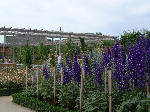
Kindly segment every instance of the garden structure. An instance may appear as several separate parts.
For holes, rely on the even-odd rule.
[[[0,49],[0,51],[1,55],[5,56],[5,53],[7,57],[9,54],[9,49],[7,48],[11,47],[13,48],[12,53],[13,51],[13,61],[14,63],[15,54],[14,47],[17,46],[24,46],[26,44],[26,40],[28,40],[29,44],[29,46],[38,46],[40,42],[44,44],[45,45],[55,45],[59,44],[59,51],[60,49],[60,44],[64,44],[66,43],[68,39],[70,39],[75,43],[79,43],[80,41],[79,37],[80,38],[84,38],[85,40],[85,42],[96,43],[100,42],[102,40],[115,40],[118,38],[115,36],[110,36],[94,34],[79,33],[67,32],[62,32],[60,27],[60,31],[55,31],[41,30],[33,29],[35,30],[29,29],[24,29],[26,28],[21,29],[17,28],[7,28],[3,27],[1,28],[0,29],[0,35],[3,35],[4,37],[4,44],[1,44]]]
[[[150,83],[150,41],[149,36],[145,35],[140,35],[140,39],[135,43],[127,47],[122,44],[117,40],[114,45],[107,48],[107,49],[102,46],[99,41],[110,39],[112,40],[117,38],[110,36],[104,36],[89,34],[82,34],[70,33],[65,33],[61,31],[56,33],[56,32],[49,34],[51,31],[36,30],[32,30],[20,29],[21,32],[15,36],[16,32],[11,28],[3,28],[2,34],[6,34],[4,30],[9,29],[9,33],[8,31],[7,34],[14,31],[13,37],[8,37],[9,38],[21,38],[26,38],[27,42],[22,42],[22,48],[20,54],[20,45],[16,44],[19,48],[15,47],[19,53],[16,53],[14,49],[11,50],[12,56],[14,60],[23,54],[20,60],[23,58],[23,62],[24,66],[19,66],[15,69],[12,67],[2,67],[0,70],[0,88],[1,86],[0,95],[9,95],[13,93],[13,102],[36,111],[40,112],[100,112],[148,112],[150,109],[150,89],[149,91]],[[57,63],[57,55],[55,54],[59,54],[63,52],[63,57],[60,70],[58,70]],[[39,38],[43,43],[38,43],[39,41],[35,39],[35,44],[30,38]],[[46,41],[41,38],[45,38],[48,39],[54,37],[50,41]],[[62,39],[57,40],[53,39],[57,37]],[[27,31],[25,36],[23,31]],[[9,42],[7,46],[12,46]],[[43,37],[38,37],[39,35],[43,35]],[[81,43],[76,45],[76,42]],[[6,38],[6,42],[7,44],[7,35]],[[34,51],[33,53],[30,51]],[[15,52],[16,54],[12,53]]]

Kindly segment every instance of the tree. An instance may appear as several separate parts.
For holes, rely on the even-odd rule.
[[[24,51],[24,59],[23,57],[24,60],[23,61],[24,65],[28,67],[29,68],[31,68],[32,61],[31,52],[30,46],[28,45],[28,41],[27,39]]]
[[[150,38],[150,31],[146,30],[136,30],[138,31],[134,30],[132,31],[128,31],[130,32],[124,31],[122,35],[121,34],[120,43],[126,47],[126,48],[130,45],[135,45],[140,39],[142,35],[147,35],[147,38]]]
[[[102,33],[100,32],[96,32],[97,35],[102,35]]]
[[[84,40],[84,38],[79,38],[80,40],[81,45],[81,49],[83,53],[86,51],[86,44]]]
[[[43,43],[40,43],[40,46],[38,48],[38,56],[41,64],[44,60],[45,60],[48,55],[47,52],[46,45],[45,47]]]

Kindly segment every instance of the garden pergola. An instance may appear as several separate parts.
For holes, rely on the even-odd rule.
[[[5,46],[9,46],[9,47],[13,46],[13,57],[14,55],[14,46],[24,46],[27,39],[29,41],[29,45],[32,46],[38,46],[39,44],[39,42],[41,42],[45,45],[54,45],[55,43],[56,47],[58,43],[59,45],[59,52],[61,52],[60,49],[61,44],[65,44],[69,38],[70,39],[75,43],[77,43],[81,40],[78,38],[84,38],[85,42],[88,43],[92,43],[92,42],[96,43],[101,41],[102,40],[116,40],[117,38],[117,36],[113,36],[101,35],[90,33],[81,33],[65,32],[61,31],[61,27],[60,26],[60,31],[51,31],[40,29],[42,30],[32,29],[18,28],[14,28],[10,27],[10,28],[9,28],[4,27],[0,28],[0,35],[3,35],[4,37],[4,44],[0,45],[3,46],[3,54],[4,56]]]

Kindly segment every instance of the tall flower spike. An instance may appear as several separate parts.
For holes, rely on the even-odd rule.
[[[68,84],[70,82],[70,78],[67,70],[66,71],[66,67],[67,66],[63,65],[63,85]]]
[[[104,84],[103,83],[103,81],[101,75],[103,71],[103,67],[101,67],[95,60],[95,74],[96,86]]]
[[[43,75],[44,75],[46,80],[48,80],[50,77],[50,71],[49,71],[47,66],[46,63],[43,67]]]
[[[78,64],[77,55],[77,51],[75,51],[74,60],[73,72],[73,76],[74,80],[78,82],[79,84],[81,80],[81,70],[79,62]]]
[[[88,55],[84,55],[84,68],[85,74],[86,74],[90,75],[91,73],[89,61]]]

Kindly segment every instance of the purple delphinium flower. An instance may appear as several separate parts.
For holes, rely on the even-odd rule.
[[[101,66],[95,61],[95,74],[96,86],[104,84],[103,83],[103,81],[101,75],[103,71],[103,67]]]
[[[72,72],[73,68],[72,70],[72,64],[70,59],[68,59],[68,76],[70,77],[70,81],[73,77],[73,73]]]
[[[120,49],[119,44],[118,42],[113,46],[112,51],[113,67],[114,67],[113,70],[114,68],[113,75],[113,79],[117,84],[119,88],[120,91],[122,91],[129,88],[129,82],[128,78],[129,79],[127,74],[126,73],[126,59],[125,48],[122,46]]]
[[[85,74],[86,74],[90,75],[91,73],[89,61],[89,59],[88,55],[84,55],[84,68]]]
[[[111,69],[111,63],[112,65],[111,60],[112,56],[111,58],[111,52],[109,48],[108,47],[107,52],[104,53],[103,62],[103,67],[106,67],[107,69]]]
[[[50,71],[49,71],[47,66],[46,63],[43,67],[43,74],[46,80],[48,80],[50,77]]]
[[[80,83],[81,79],[81,68],[79,63],[77,59],[77,51],[75,51],[74,60],[73,73],[73,79],[79,83]]]
[[[67,70],[65,65],[63,65],[63,85],[65,85],[69,83],[70,81],[70,77]]]

